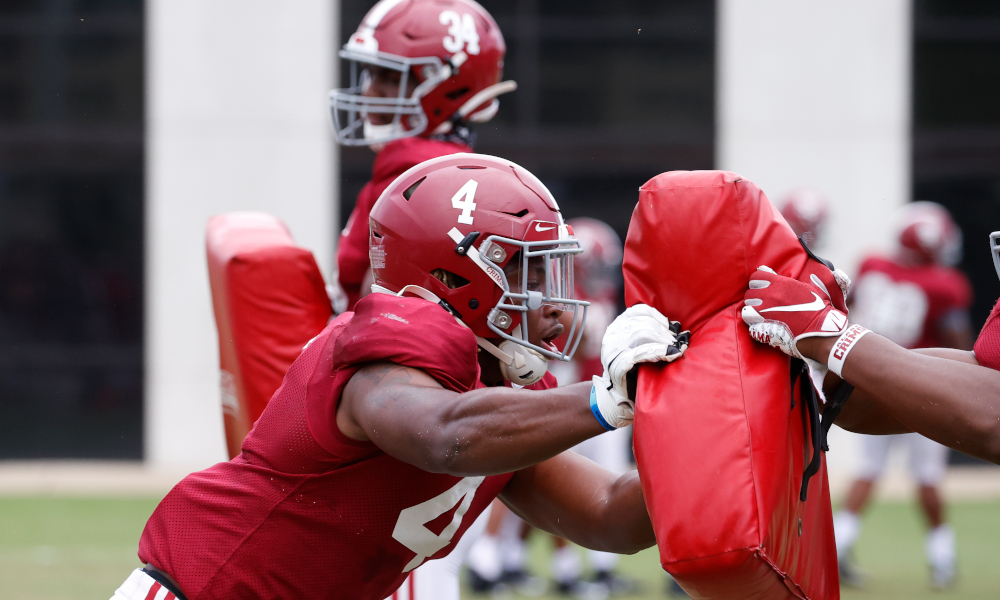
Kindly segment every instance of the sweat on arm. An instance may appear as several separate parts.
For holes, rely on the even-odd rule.
[[[541,391],[501,387],[477,389],[462,393],[445,389],[432,377],[420,370],[389,363],[377,363],[360,368],[345,388],[337,413],[337,424],[345,435],[355,440],[372,442],[389,455],[427,471],[462,476],[499,474],[514,471],[539,463],[580,442],[603,432],[589,406],[590,382]]]

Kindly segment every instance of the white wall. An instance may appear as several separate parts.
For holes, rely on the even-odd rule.
[[[332,264],[335,207],[336,153],[327,122],[326,96],[334,81],[337,4],[328,0],[148,0],[147,5],[146,306],[146,364],[145,457],[153,467],[196,469],[226,459],[219,393],[218,349],[209,291],[204,245],[205,226],[210,215],[237,210],[265,210],[286,221],[298,243],[313,250],[325,274]]]
[[[717,168],[732,170],[756,182],[775,203],[797,186],[815,188],[830,197],[833,213],[821,252],[851,273],[865,248],[886,243],[885,220],[894,208],[910,199],[910,121],[911,9],[909,0],[718,0],[717,85]]]
[[[831,201],[832,216],[819,252],[852,275],[865,251],[889,245],[887,219],[894,209],[910,199],[910,134],[911,6],[909,0],[718,0],[717,49],[717,168],[734,171],[757,183],[774,202],[779,203],[785,194],[797,187],[811,187],[825,194]],[[842,493],[861,454],[857,435],[835,428],[831,432],[828,462],[833,488]]]

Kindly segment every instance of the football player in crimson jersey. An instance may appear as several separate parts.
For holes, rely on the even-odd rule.
[[[972,297],[971,286],[963,273],[952,267],[959,257],[961,233],[944,207],[931,202],[914,202],[904,206],[896,215],[897,252],[890,258],[872,256],[863,261],[852,291],[852,320],[906,348],[944,347],[965,350],[973,349],[968,310]],[[871,498],[875,484],[884,469],[890,445],[901,444],[907,446],[911,471],[918,484],[918,497],[930,528],[927,540],[927,551],[934,587],[947,588],[954,578],[955,549],[954,532],[945,521],[945,507],[938,487],[947,469],[947,448],[915,432],[897,436],[863,436],[860,465],[843,507],[834,517],[842,580],[849,585],[861,586],[862,582],[852,561],[852,549],[860,533],[862,515]]]
[[[550,193],[534,176],[508,161],[471,153],[434,158],[405,172],[386,191],[371,212],[370,253],[377,291],[337,318],[304,348],[234,459],[188,476],[165,497],[149,520],[140,539],[139,558],[147,567],[136,570],[115,594],[116,600],[176,595],[191,598],[304,598],[380,600],[395,590],[408,573],[430,559],[447,556],[479,513],[497,496],[529,523],[593,549],[632,553],[655,542],[635,471],[619,477],[566,450],[585,439],[632,422],[627,376],[638,361],[669,361],[681,357],[688,341],[677,325],[641,309],[619,317],[605,335],[606,376],[560,389],[546,372],[546,359],[570,360],[582,331],[587,303],[573,298],[572,257],[581,251]],[[551,345],[565,330],[558,320],[563,311],[574,312],[564,352]]]
[[[623,245],[618,235],[608,224],[593,218],[581,217],[568,220],[583,252],[574,258],[574,280],[577,297],[590,302],[579,348],[571,361],[551,363],[550,369],[563,385],[589,380],[604,373],[601,358],[601,342],[607,328],[619,313]],[[544,588],[544,581],[527,571],[527,540],[532,530],[515,516],[508,513],[504,516],[502,525],[496,527],[480,540],[470,558],[470,576],[475,591],[487,591],[503,585],[511,586],[527,595]],[[553,538],[554,548],[550,571],[560,593],[580,595],[617,595],[634,592],[637,587],[635,583],[616,574],[617,554],[588,550],[587,556],[594,573],[594,585],[581,580],[583,564],[577,551],[560,538]],[[574,447],[573,451],[595,462],[611,472],[623,473],[630,468],[631,428],[626,427],[588,440]],[[502,572],[489,568],[491,563],[502,564]],[[561,338],[555,342],[558,347],[564,347],[566,340]]]
[[[479,4],[471,0],[381,0],[367,13],[359,27],[339,53],[349,64],[351,87],[330,92],[331,115],[336,139],[343,145],[367,145],[377,152],[371,180],[363,187],[340,238],[337,251],[338,281],[347,298],[334,301],[336,313],[351,308],[368,290],[362,283],[370,278],[368,255],[368,214],[381,193],[399,174],[427,159],[459,152],[471,152],[474,140],[469,124],[487,122],[498,112],[498,96],[516,89],[514,81],[501,82],[506,45],[497,24]]]
[[[826,221],[828,217],[828,204],[824,196],[815,190],[803,188],[794,191],[787,196],[781,207],[781,214],[795,233],[799,237],[811,248],[816,248],[822,241]]]
[[[972,351],[946,348],[925,348],[909,350],[857,324],[849,324],[842,296],[829,294],[835,283],[829,270],[819,269],[814,280],[804,281],[784,277],[763,266],[756,273],[745,296],[743,318],[755,339],[782,349],[786,354],[803,358],[821,375],[829,368],[824,384],[828,396],[841,387],[851,396],[846,404],[834,403],[832,416],[842,428],[860,433],[883,434],[915,432],[952,448],[1000,465],[1000,405],[994,401],[1000,394],[1000,300],[996,305],[980,333]],[[952,559],[940,550],[944,544],[928,539],[928,555],[943,562]],[[1000,232],[994,232],[990,240],[995,266],[1000,277]]]

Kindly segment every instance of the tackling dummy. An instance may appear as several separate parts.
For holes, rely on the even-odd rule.
[[[748,281],[759,265],[768,265],[783,273],[806,278],[815,264],[782,217],[756,185],[732,173],[716,171],[663,173],[642,186],[626,240],[623,270],[627,305],[647,304],[690,327],[694,341],[684,359],[671,367],[643,366],[638,376],[634,428],[634,448],[646,503],[655,530],[662,565],[694,599],[839,599],[840,594],[825,457],[819,449],[826,442],[816,409],[818,401],[802,363],[753,341],[739,318]]]
[[[231,459],[239,454],[244,439],[280,384],[290,365],[300,354],[305,344],[324,329],[333,313],[322,276],[311,251],[296,246],[286,226],[277,218],[265,213],[238,212],[214,216],[209,222],[206,238],[210,283],[219,338],[222,399],[227,448]]]

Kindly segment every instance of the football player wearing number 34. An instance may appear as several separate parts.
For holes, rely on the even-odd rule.
[[[995,306],[977,340],[973,352],[938,348],[908,350],[858,325],[848,323],[840,295],[827,292],[837,287],[829,269],[815,269],[819,281],[805,282],[783,276],[763,267],[755,273],[746,294],[743,318],[755,339],[781,349],[787,354],[804,357],[821,369],[830,368],[824,384],[829,391],[845,382],[855,387],[834,423],[858,433],[879,434],[917,432],[944,445],[1000,465],[1000,310],[1000,302]],[[990,242],[995,266],[1000,277],[1000,232],[993,232]]]
[[[368,218],[371,208],[388,185],[403,172],[425,160],[461,152],[472,152],[475,144],[473,125],[491,120],[499,110],[499,96],[517,89],[514,81],[501,81],[506,47],[502,33],[490,14],[474,0],[381,0],[372,7],[339,53],[345,61],[343,72],[350,74],[350,87],[330,92],[331,123],[338,143],[348,146],[366,145],[377,153],[369,182],[362,189],[337,245],[338,282],[344,296],[334,293],[336,313],[351,310],[359,298],[369,292],[362,284],[371,276],[368,254]]]
[[[244,442],[240,456],[185,478],[164,498],[147,523],[139,544],[139,558],[147,567],[135,570],[114,598],[272,598],[381,600],[396,589],[409,572],[428,560],[447,555],[478,515],[497,497],[529,523],[592,549],[631,554],[656,542],[635,471],[619,477],[566,450],[586,439],[632,422],[627,376],[637,362],[671,361],[682,356],[689,336],[678,325],[640,308],[625,313],[609,327],[601,352],[606,374],[591,381],[557,389],[545,360],[570,360],[583,330],[587,303],[573,298],[573,256],[581,251],[550,192],[531,174],[509,161],[475,154],[456,154],[420,163],[393,182],[372,209],[369,245],[376,292],[360,300],[355,309],[336,318],[304,349]],[[573,312],[562,352],[551,343],[564,333],[561,312]]]

